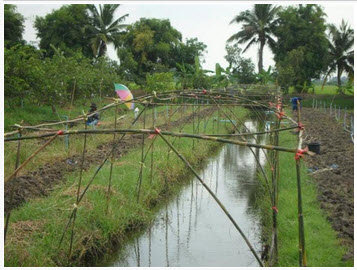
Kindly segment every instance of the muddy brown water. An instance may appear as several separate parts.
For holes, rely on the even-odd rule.
[[[192,179],[191,183],[181,189],[178,194],[159,210],[153,224],[148,228],[131,236],[114,255],[108,257],[97,266],[144,267],[151,266],[155,267],[177,266],[259,266],[256,260],[241,236],[214,200],[204,188],[196,179]],[[259,183],[257,179],[257,163],[251,151],[246,147],[234,145],[224,145],[219,153],[210,159],[200,174],[209,186],[223,203],[249,239],[256,251],[260,252],[262,248],[260,237],[261,226],[255,204],[255,196],[257,187]],[[258,125],[257,121],[250,120],[245,122],[251,132],[262,130]],[[262,151],[255,150],[263,166],[265,162],[265,158]]]

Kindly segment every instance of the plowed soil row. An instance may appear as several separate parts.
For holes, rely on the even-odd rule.
[[[342,125],[336,122],[334,118],[325,113],[312,110],[305,107],[302,112],[302,120],[305,125],[307,137],[304,142],[321,142],[321,153],[312,157],[306,157],[306,161],[311,169],[311,177],[316,181],[319,193],[318,198],[322,208],[326,211],[333,228],[338,232],[338,236],[341,240],[343,245],[348,246],[348,251],[344,258],[346,259],[353,258],[354,226],[354,146],[349,133],[343,130]]]

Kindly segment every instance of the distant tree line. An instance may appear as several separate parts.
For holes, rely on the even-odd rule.
[[[326,81],[327,78],[332,72],[337,71],[337,82],[339,91],[342,92],[341,77],[345,71],[352,82],[354,71],[353,63],[354,59],[353,43],[354,45],[354,30],[343,21],[339,27],[332,25],[327,25],[325,19],[326,15],[321,6],[310,4],[306,5],[290,6],[283,8],[279,6],[274,6],[270,4],[255,4],[252,10],[247,10],[237,15],[230,23],[243,23],[241,30],[228,39],[229,43],[236,41],[239,44],[247,44],[243,52],[244,52],[253,44],[258,44],[258,50],[259,60],[258,65],[260,77],[266,77],[266,71],[263,70],[263,51],[265,44],[272,50],[276,64],[275,75],[277,84],[287,91],[290,86],[293,86],[297,92],[303,92],[308,90],[311,85],[313,79],[318,79],[324,76]]]
[[[241,24],[240,30],[227,40],[226,53],[227,67],[222,67],[217,63],[214,71],[202,69],[207,46],[196,38],[182,39],[182,34],[172,26],[169,20],[141,18],[132,24],[124,24],[129,14],[116,15],[120,12],[120,5],[116,4],[93,5],[89,4],[65,5],[43,17],[36,16],[34,24],[39,40],[38,48],[25,42],[22,37],[24,30],[24,18],[16,9],[15,5],[5,4],[4,9],[5,98],[17,104],[20,99],[27,98],[33,102],[52,105],[59,104],[63,105],[78,99],[107,95],[113,95],[113,82],[120,82],[126,84],[132,89],[143,89],[147,91],[162,91],[176,89],[201,88],[223,88],[233,84],[274,83],[286,89],[292,86],[299,92],[306,91],[314,79],[326,78],[336,71],[338,88],[343,92],[341,76],[346,73],[353,81],[353,30],[343,21],[340,27],[326,24],[325,15],[321,7],[317,5],[305,5],[282,7],[265,4],[258,4],[234,17],[231,23]],[[263,70],[263,52],[266,45],[273,51],[276,66]],[[255,73],[254,62],[242,56],[253,44],[258,44],[258,73]],[[119,63],[108,58],[107,49],[109,45],[113,45],[120,61]]]

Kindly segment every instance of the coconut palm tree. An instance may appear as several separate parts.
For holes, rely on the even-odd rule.
[[[259,55],[258,65],[259,73],[261,73],[263,69],[263,49],[266,43],[270,48],[274,48],[275,40],[273,39],[274,33],[273,34],[274,28],[277,23],[277,12],[279,11],[280,7],[269,4],[255,4],[252,10],[247,10],[242,12],[233,19],[229,24],[238,23],[243,23],[242,29],[238,32],[230,37],[227,41],[230,42],[237,41],[238,44],[249,42],[243,51],[243,53],[253,44],[258,44],[258,57]]]
[[[347,72],[347,73],[351,81],[353,79],[354,71],[354,49],[353,51],[354,43],[354,31],[343,19],[339,28],[332,24],[328,26],[329,34],[329,52],[331,59],[329,66],[329,68],[324,80],[323,87],[328,77],[333,71],[337,71],[337,78],[338,88],[341,92],[341,77],[343,72]]]
[[[105,55],[107,49],[107,45],[110,43],[116,44],[118,37],[127,26],[128,25],[121,24],[126,18],[129,14],[124,15],[115,20],[114,19],[114,15],[115,11],[119,8],[120,4],[109,4],[99,5],[99,11],[94,4],[88,4],[88,9],[90,13],[92,20],[92,24],[89,28],[91,39],[91,45],[93,53],[96,58]]]

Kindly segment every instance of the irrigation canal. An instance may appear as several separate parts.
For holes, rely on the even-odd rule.
[[[259,266],[255,258],[242,238],[222,211],[209,194],[197,180],[193,179],[189,184],[182,188],[178,194],[159,210],[152,226],[132,235],[119,251],[102,262],[97,266],[120,266],[124,267],[133,266],[154,266],[158,267],[173,266]],[[257,178],[257,162],[248,147],[235,145],[224,145],[217,155],[209,159],[200,174],[206,182],[230,212],[257,251],[261,250],[259,217],[255,208],[255,192],[259,184]],[[264,126],[258,127],[258,120],[248,120],[244,123],[251,132],[263,131]],[[264,166],[265,160],[263,150],[253,149]],[[261,143],[265,143],[266,138],[263,137]],[[247,138],[248,142],[253,142],[252,138]]]

